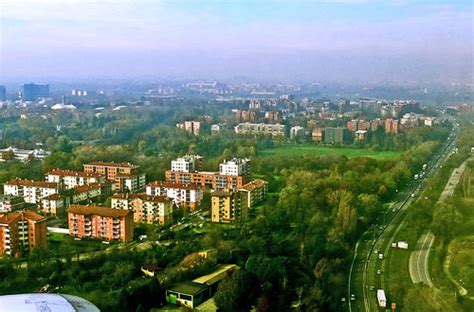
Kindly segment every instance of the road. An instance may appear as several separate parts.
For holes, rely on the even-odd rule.
[[[423,283],[429,287],[433,287],[433,284],[429,274],[428,266],[430,250],[435,238],[434,234],[428,231],[420,236],[414,251],[410,254],[409,267],[410,278],[414,284]],[[445,201],[448,197],[452,195],[465,169],[467,162],[472,159],[468,159],[452,172],[452,174],[439,198],[438,203]]]
[[[430,164],[424,177],[416,181],[409,186],[407,192],[400,194],[400,200],[392,206],[389,210],[385,212],[384,217],[388,222],[381,225],[374,225],[365,232],[357,243],[355,248],[354,257],[350,268],[347,294],[347,298],[351,298],[351,294],[355,294],[356,302],[348,301],[348,309],[350,312],[355,311],[377,311],[376,288],[386,288],[384,275],[385,261],[378,259],[378,254],[380,250],[385,255],[390,247],[397,234],[403,226],[406,215],[406,210],[414,199],[411,194],[419,195],[426,182],[446,160],[449,156],[453,146],[453,142],[459,133],[458,127],[455,127],[450,138],[445,144],[439,153],[433,157],[434,159]],[[357,300],[357,297],[362,297],[363,300]]]

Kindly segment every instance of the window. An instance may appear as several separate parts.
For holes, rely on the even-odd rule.
[[[188,301],[192,301],[192,296],[184,294],[180,294],[180,299],[186,300]]]

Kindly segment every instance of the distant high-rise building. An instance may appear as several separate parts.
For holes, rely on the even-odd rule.
[[[34,101],[38,98],[43,97],[49,97],[49,85],[47,84],[39,84],[30,83],[26,84],[21,85],[21,96],[24,101]]]
[[[0,101],[6,101],[6,88],[4,86],[0,86]]]

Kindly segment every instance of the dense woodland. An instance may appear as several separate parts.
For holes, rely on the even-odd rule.
[[[287,156],[259,157],[259,150],[281,144],[266,138],[236,137],[232,134],[192,136],[174,127],[172,123],[183,116],[160,108],[139,118],[135,111],[120,116],[106,116],[99,118],[87,114],[75,116],[74,122],[67,122],[64,116],[53,117],[64,120],[38,123],[12,119],[3,127],[9,141],[14,136],[26,146],[33,141],[45,139],[45,147],[54,150],[53,154],[42,162],[32,161],[28,163],[8,162],[0,166],[0,183],[14,177],[41,179],[45,171],[54,168],[82,170],[82,163],[95,160],[129,161],[138,164],[149,180],[162,179],[171,159],[185,153],[198,153],[205,156],[205,168],[215,170],[220,160],[233,156],[252,156],[252,170],[254,174],[269,181],[270,196],[257,215],[236,228],[230,229],[214,225],[206,234],[200,235],[184,231],[175,235],[171,246],[165,247],[154,244],[143,250],[114,250],[112,254],[104,254],[78,261],[70,254],[64,255],[64,262],[48,251],[35,250],[27,260],[27,269],[20,269],[13,260],[2,260],[0,267],[0,293],[32,292],[45,283],[58,288],[60,292],[78,295],[90,300],[105,311],[116,311],[118,306],[131,311],[140,311],[160,307],[164,302],[164,289],[172,283],[207,273],[214,263],[236,263],[243,269],[221,284],[215,298],[216,304],[224,311],[247,311],[252,306],[256,306],[258,311],[287,311],[293,303],[307,311],[338,310],[347,285],[347,273],[355,243],[360,236],[380,215],[384,204],[396,198],[397,194],[446,139],[452,127],[447,123],[431,128],[423,127],[395,136],[375,133],[369,145],[374,148],[404,151],[398,160],[378,160],[367,158],[325,157],[291,157]],[[207,261],[200,261],[183,271],[183,260],[192,252],[210,248],[217,249],[217,256]],[[157,279],[144,279],[139,271],[143,263],[155,263],[164,269]],[[107,140],[107,144],[91,143],[90,140]],[[63,122],[63,130],[57,131],[54,125]]]

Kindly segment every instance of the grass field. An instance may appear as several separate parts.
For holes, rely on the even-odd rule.
[[[277,147],[265,149],[258,154],[263,157],[280,156],[300,157],[303,156],[324,156],[328,155],[335,156],[345,156],[350,158],[359,157],[368,157],[376,159],[397,159],[401,154],[400,152],[388,151],[376,151],[369,149],[364,149],[331,147],[315,145],[291,145],[290,144]]]

